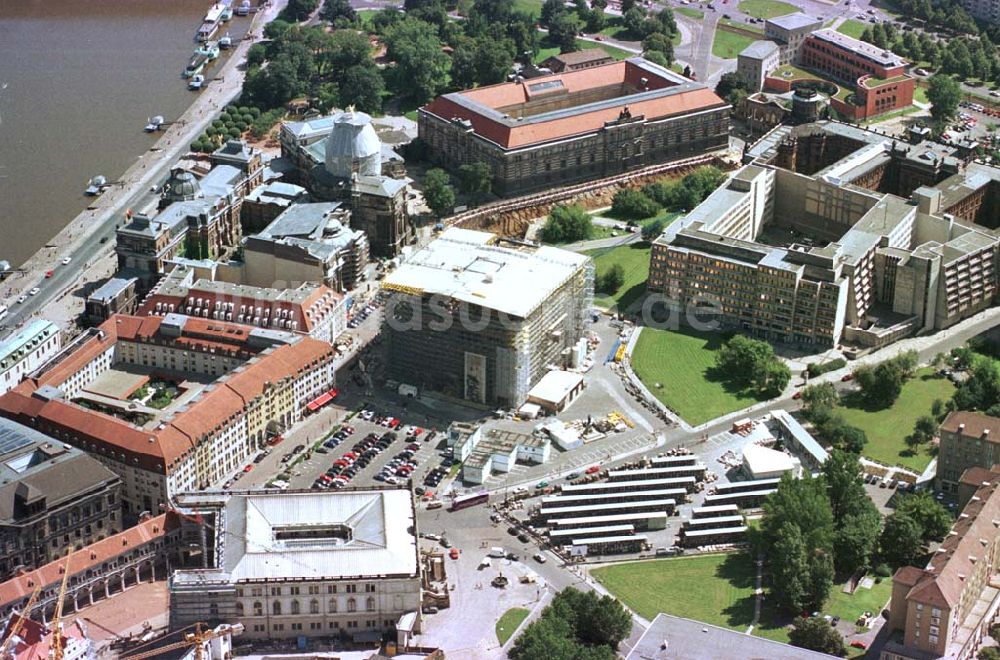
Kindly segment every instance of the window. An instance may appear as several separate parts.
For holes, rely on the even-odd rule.
[[[319,614],[320,612],[319,601],[316,599],[312,599],[310,602],[310,614]]]
[[[236,605],[236,614],[241,617],[244,616],[244,606],[242,602],[237,602]]]
[[[298,600],[292,600],[291,603],[290,613],[294,615],[300,614],[300,605]]]
[[[372,597],[368,597],[366,600],[366,610],[369,611],[375,611],[375,599]]]
[[[270,594],[273,596],[280,596],[281,594],[281,587],[271,587]]]
[[[337,602],[337,598],[331,598],[328,602],[328,611],[332,613],[336,613],[338,609]]]
[[[373,583],[366,583],[365,587],[365,591],[368,593],[374,593],[376,590],[376,585]]]
[[[282,610],[280,601],[274,601],[272,605],[272,611],[273,615],[282,615]]]
[[[355,612],[357,607],[356,605],[356,601],[353,597],[348,599],[347,604],[347,612]]]
[[[293,595],[299,595],[301,589],[297,586],[293,586],[291,587],[290,588],[290,593]]]
[[[263,616],[263,604],[259,601],[255,601],[253,605],[254,616]]]

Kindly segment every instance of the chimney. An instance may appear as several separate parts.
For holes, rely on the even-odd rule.
[[[965,424],[964,423],[960,423],[958,426],[958,432],[961,433],[963,432],[965,428]]]

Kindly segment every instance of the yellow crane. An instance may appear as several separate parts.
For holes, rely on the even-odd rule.
[[[61,622],[66,589],[70,572],[70,560],[73,550],[71,547],[67,552],[66,563],[63,569],[63,576],[57,598],[56,607],[54,615],[51,624],[51,628],[53,635],[52,653],[51,656],[53,660],[62,660],[63,656],[63,640]]]
[[[30,613],[36,602],[41,592],[42,585],[38,584],[29,598],[28,602],[19,614],[17,619],[11,626],[5,639],[0,647],[0,659],[6,660],[9,657],[13,656],[11,645],[13,640],[18,636],[23,626],[26,619],[30,617]]]
[[[183,640],[148,651],[126,656],[120,660],[140,660],[144,658],[152,657],[173,650],[194,646],[194,660],[203,660],[204,652],[204,643],[229,634],[237,635],[243,632],[242,624],[229,625],[220,627],[217,631],[209,629],[202,631],[202,623],[196,623],[194,632],[186,634]]]

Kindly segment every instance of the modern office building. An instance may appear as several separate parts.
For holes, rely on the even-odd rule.
[[[766,38],[779,44],[779,57],[781,65],[797,63],[800,49],[805,39],[814,31],[822,28],[823,23],[822,19],[814,18],[803,13],[798,12],[765,20],[765,34]]]
[[[333,344],[346,328],[346,311],[345,298],[325,285],[308,282],[293,288],[265,288],[205,279],[195,279],[195,270],[178,265],[172,272],[160,280],[143,302],[136,314],[140,316],[164,316],[174,312],[191,316],[298,333]]]
[[[11,420],[0,418],[0,578],[6,579],[20,570],[29,570],[65,556],[68,549],[80,547],[114,534],[121,528],[121,480],[117,475],[83,452]]]
[[[801,66],[815,70],[852,90],[852,97],[843,100],[844,108],[834,102],[834,107],[855,119],[862,119],[909,107],[913,101],[915,82],[905,71],[908,63],[896,54],[828,28],[815,31],[803,41],[799,57]]]
[[[775,42],[766,40],[758,40],[746,47],[737,57],[737,72],[750,83],[751,92],[760,92],[763,86],[765,78],[772,72],[780,66],[780,48]]]
[[[0,343],[0,394],[8,391],[17,385],[25,377],[47,361],[61,349],[61,336],[59,328],[53,322],[42,319],[36,319]]]
[[[1000,561],[1000,535],[996,534],[1000,517],[1000,469],[990,472],[962,510],[951,530],[936,550],[925,568],[910,566],[899,568],[894,575],[887,627],[897,633],[883,648],[879,660],[924,660],[934,658],[947,658],[951,660],[969,660],[973,658],[1000,608],[1000,591],[995,583]]]
[[[961,477],[971,468],[987,468],[1000,463],[1000,419],[976,412],[956,411],[949,414],[939,427],[939,451],[935,486],[939,490],[952,493],[958,493]]]
[[[593,262],[586,256],[547,246],[538,247],[507,241],[491,233],[452,228],[414,254],[384,280],[382,289],[391,294],[386,310],[386,326],[390,345],[389,378],[482,406],[518,407],[550,366],[568,364],[574,346],[583,335],[593,295]]]
[[[83,335],[23,383],[0,398],[0,414],[85,451],[121,477],[124,512],[133,518],[144,512],[157,512],[174,493],[219,485],[248,463],[271,435],[278,434],[302,416],[309,402],[334,387],[333,350],[330,344],[291,332],[170,313],[162,317],[117,316]]]
[[[418,110],[418,132],[433,159],[449,169],[484,161],[493,173],[493,191],[502,195],[513,195],[622,173],[659,163],[725,150],[728,146],[729,106],[706,86],[638,57],[624,61],[445,94]]]
[[[684,218],[670,225],[653,245],[648,289],[663,295],[665,307],[682,321],[690,308],[703,306],[721,325],[775,341],[797,344],[880,346],[917,331],[945,328],[992,305],[997,277],[995,265],[1000,241],[989,228],[944,212],[944,204],[959,205],[957,186],[944,186],[955,162],[937,153],[933,145],[900,145],[879,134],[840,124],[823,122],[806,126],[777,128],[746,152],[747,164]],[[983,173],[967,196],[994,181]]]
[[[348,489],[332,492],[272,492],[258,491],[187,493],[177,497],[178,508],[188,513],[181,525],[181,538],[192,550],[186,562],[169,578],[171,628],[178,629],[199,621],[243,623],[244,638],[280,640],[347,637],[356,641],[379,640],[385,632],[395,632],[397,622],[408,613],[415,613],[419,620],[421,605],[421,576],[414,504],[409,489]]]

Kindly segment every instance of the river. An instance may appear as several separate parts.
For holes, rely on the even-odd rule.
[[[0,5],[0,247],[0,258],[19,266],[89,204],[83,193],[91,176],[102,174],[114,182],[157,138],[142,131],[149,117],[162,114],[168,121],[180,115],[195,98],[180,74],[197,45],[193,37],[211,1],[201,0],[1,0]],[[235,17],[216,37],[228,30],[234,39],[242,37],[250,23],[250,17]],[[219,61],[205,72],[209,78],[220,65]]]

